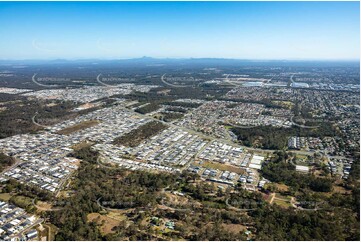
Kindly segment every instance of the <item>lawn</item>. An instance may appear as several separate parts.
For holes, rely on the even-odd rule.
[[[285,200],[290,201],[291,199],[291,197],[289,196],[284,196],[278,193],[276,193],[276,199]]]
[[[273,201],[273,204],[276,204],[283,207],[287,208],[292,206],[291,201],[291,197],[289,196],[283,196],[278,193],[276,193],[276,196]]]
[[[11,197],[10,193],[0,193],[0,200],[3,201],[8,202],[9,200],[12,196]]]
[[[273,202],[273,204],[276,204],[282,207],[287,208],[292,206],[291,203],[283,200],[278,200],[280,199],[275,198]]]
[[[292,109],[294,105],[295,104],[290,101],[274,101],[276,100],[273,101],[271,102],[277,105],[279,105],[283,107],[288,109]]]
[[[306,160],[308,157],[308,155],[307,155],[296,153],[296,158],[298,159],[302,159]]]

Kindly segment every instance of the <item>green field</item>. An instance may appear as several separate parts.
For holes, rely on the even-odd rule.
[[[9,201],[9,200],[12,196],[11,197],[10,193],[0,193],[0,199],[1,201],[5,201],[5,202]]]

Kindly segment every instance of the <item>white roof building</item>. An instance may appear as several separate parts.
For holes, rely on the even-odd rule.
[[[296,171],[303,172],[307,172],[305,173],[309,172],[309,167],[307,166],[296,165]]]
[[[250,164],[249,167],[252,168],[260,170],[261,169],[261,165],[257,164]]]

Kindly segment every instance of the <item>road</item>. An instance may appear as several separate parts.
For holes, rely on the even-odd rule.
[[[96,79],[98,83],[99,83],[104,86],[111,87],[119,87],[116,85],[112,85],[104,83],[105,82],[100,81],[100,76],[103,74],[99,74]]]
[[[192,87],[192,85],[179,85],[168,83],[168,82],[164,80],[164,78],[166,74],[166,73],[161,76],[161,81],[166,85],[174,87]]]
[[[293,125],[303,128],[312,129],[320,127],[318,126],[310,126],[302,125],[298,124],[293,121],[294,116],[291,116],[290,121],[291,121]]]
[[[310,209],[304,208],[300,206],[297,206],[296,203],[296,199],[293,197],[292,197],[290,202],[293,208],[297,209],[295,210],[310,211],[316,211],[321,209],[323,208],[319,208],[317,203],[315,207],[316,208]]]
[[[42,223],[43,221],[44,223],[44,219],[39,218],[36,222],[31,225],[32,226],[27,227],[24,229],[20,231],[14,236],[10,236],[11,238],[15,238],[18,237],[20,236],[18,235],[23,236],[24,233],[30,229],[35,227],[37,225]]]
[[[275,198],[276,194],[277,193],[272,193],[271,195],[272,197],[270,201],[270,204],[272,204]]]
[[[35,119],[35,118],[38,114],[38,113],[37,111],[33,117],[32,116],[32,121],[35,125],[45,128],[50,128],[48,126],[42,125],[36,122]]]
[[[34,83],[37,85],[44,87],[58,87],[58,85],[48,85],[42,84],[38,82],[37,82],[35,78],[37,74],[35,73],[32,77],[33,84]]]
[[[23,163],[29,162],[28,161],[24,161],[17,158],[17,156],[25,152],[22,152],[18,154],[13,156],[16,162],[14,164],[9,167],[5,168],[0,174],[0,176],[1,176],[7,171]],[[60,183],[56,193],[58,196],[59,191],[62,189],[63,185],[73,173],[74,171],[70,173],[66,177],[60,180]],[[64,152],[53,157],[55,158],[53,159],[65,157],[70,153],[68,151],[64,151]],[[40,150],[45,146],[46,148],[47,144],[44,144],[33,149],[37,149]],[[19,180],[18,181],[22,183],[24,182],[20,180]],[[35,171],[40,175],[39,171]]]
[[[244,84],[236,83],[233,81],[229,80],[229,75],[231,74],[227,74],[226,78],[224,79],[226,79],[225,82],[236,87],[242,87],[243,85]]]
[[[190,211],[192,210],[188,208],[184,209],[175,208],[171,207],[168,205],[164,204],[164,196],[161,200],[160,205],[164,206],[165,208],[173,211],[178,211],[185,212]]]
[[[279,75],[276,75],[272,76],[269,80],[268,78],[267,83],[270,83],[274,77],[278,76]]]
[[[295,74],[292,74],[290,78],[290,82],[288,83],[288,87],[292,87],[291,86],[294,82],[293,78]]]
[[[225,202],[228,207],[240,212],[243,212],[255,210],[256,209],[240,209],[233,206],[228,203],[229,199],[228,197],[225,201]]]
[[[51,226],[44,224],[43,226],[48,228],[48,231],[47,240],[50,241],[54,238],[51,238]]]
[[[155,118],[147,115],[138,113],[130,109],[124,107],[123,109],[127,111],[133,112],[136,115],[142,116],[145,118],[149,118],[159,122],[161,122],[166,125],[169,126],[176,128],[181,129],[192,134],[195,134],[202,138],[209,139],[207,140],[213,141],[217,141],[225,143],[234,146],[239,147],[245,150],[262,153],[273,153],[278,150],[269,150],[257,148],[253,148],[240,145],[233,142],[232,141],[220,138],[216,138],[197,131],[181,126],[178,126],[172,123],[168,123],[164,121]],[[312,155],[316,152],[310,151],[304,151],[293,150],[289,151],[289,152],[302,155]]]
[[[39,207],[41,206],[36,205],[35,201],[35,197],[32,201],[32,203],[35,207],[41,211],[59,211],[63,209],[65,208],[50,208],[50,209]]]
[[[247,129],[255,128],[257,126],[245,126],[241,125],[227,124],[228,125],[229,125],[236,128]]]

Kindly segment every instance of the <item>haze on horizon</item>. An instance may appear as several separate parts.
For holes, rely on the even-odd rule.
[[[0,2],[0,59],[78,59],[97,58],[104,59],[135,58],[143,56],[149,56],[157,58],[206,58],[265,59],[314,60],[360,60],[360,2]]]

